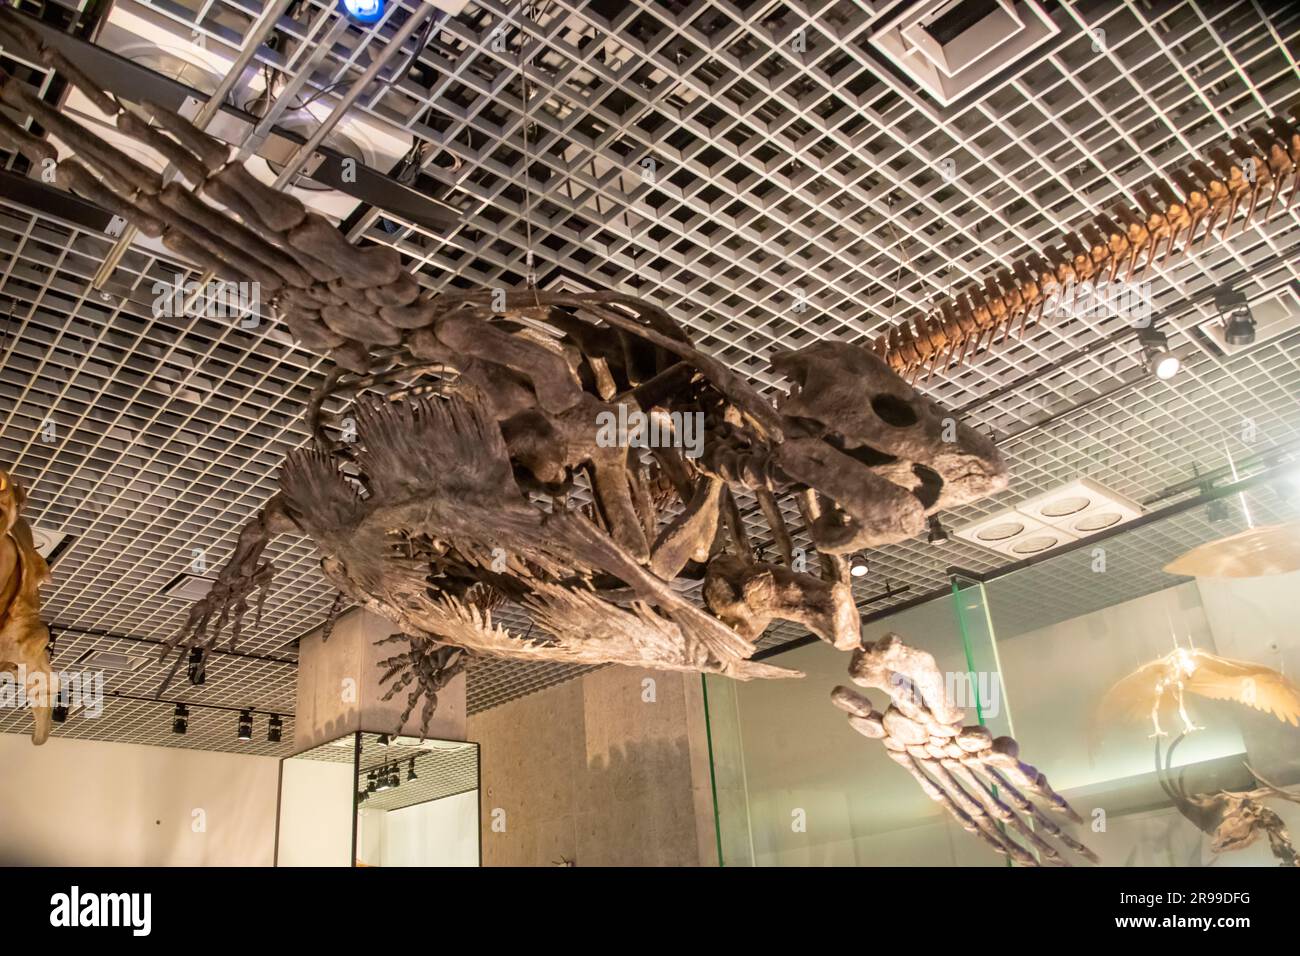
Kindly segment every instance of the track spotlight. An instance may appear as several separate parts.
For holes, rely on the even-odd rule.
[[[413,781],[418,779],[415,767],[416,758],[413,756],[410,758],[407,779],[409,781]]]
[[[190,683],[196,686],[204,684],[206,680],[206,671],[205,656],[202,648],[194,647],[190,653],[187,666],[187,676]]]
[[[396,779],[398,778],[392,767],[384,767],[378,773],[377,779],[376,792],[380,792],[392,789],[399,785],[400,781]]]
[[[366,789],[369,794],[375,792],[379,789],[378,782],[378,775],[376,770],[371,770],[367,776],[367,785]]]
[[[385,0],[339,0],[339,8],[349,20],[362,25],[372,25],[381,19],[385,11],[386,5]]]
[[[1181,362],[1168,348],[1167,335],[1152,325],[1139,329],[1137,338],[1142,350],[1143,361],[1147,369],[1158,378],[1162,380],[1169,380],[1178,372]]]
[[[269,718],[267,740],[271,743],[280,743],[282,740],[283,723],[281,718],[278,714],[274,714]]]
[[[61,705],[55,705],[51,711],[51,717],[54,723],[64,724],[68,717],[68,710],[67,706]]]
[[[388,734],[380,734],[376,742],[378,746],[385,747],[389,747],[393,745],[393,738]]]
[[[949,539],[949,534],[942,526],[937,515],[932,515],[928,517],[928,528],[927,539],[928,543],[932,545],[944,542]]]
[[[368,799],[369,795],[368,790],[362,790],[358,792],[357,797],[358,802],[364,802]]]
[[[854,554],[850,560],[849,565],[850,574],[854,577],[865,577],[869,572],[869,566],[866,556],[859,554]]]
[[[1254,343],[1256,335],[1256,322],[1250,309],[1248,300],[1242,292],[1226,286],[1222,286],[1215,290],[1215,305],[1224,326],[1224,338],[1229,346],[1245,346]]]
[[[252,728],[253,720],[251,710],[245,710],[240,713],[238,721],[238,730],[237,739],[242,742],[250,742],[252,739]]]
[[[188,707],[182,703],[177,703],[175,707],[172,728],[172,733],[182,735],[187,734],[188,726]]]

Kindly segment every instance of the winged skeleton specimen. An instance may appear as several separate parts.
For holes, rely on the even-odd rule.
[[[1142,666],[1112,686],[1098,706],[1098,721],[1139,720],[1148,716],[1154,727],[1153,737],[1168,736],[1160,727],[1160,708],[1175,704],[1186,733],[1199,729],[1186,713],[1184,694],[1188,692],[1214,700],[1232,700],[1273,715],[1281,721],[1300,727],[1300,689],[1282,674],[1266,666],[1221,657],[1199,649],[1179,648]]]
[[[850,725],[865,737],[881,740],[889,757],[912,774],[927,795],[955,818],[964,829],[982,839],[998,853],[1026,866],[1037,866],[1041,860],[1053,865],[1067,865],[1066,859],[1043,834],[1095,863],[1096,854],[1061,830],[1051,816],[1061,816],[1074,823],[1083,822],[1067,801],[1052,789],[1043,773],[1019,760],[1019,745],[1010,737],[993,738],[985,726],[962,726],[963,714],[946,696],[944,677],[931,654],[906,646],[896,634],[889,634],[855,652],[849,672],[855,684],[884,691],[891,701],[884,713],[876,712],[869,698],[841,685],[832,692],[832,703],[847,713]]]
[[[1170,562],[1163,570],[1168,573],[1198,577],[1248,577],[1289,573],[1300,569],[1300,520],[1250,528],[1236,534],[1199,545]]]
[[[1269,782],[1247,765],[1247,769],[1262,786],[1251,791],[1237,792],[1220,790],[1212,793],[1188,794],[1185,782],[1186,767],[1175,779],[1171,770],[1174,751],[1185,735],[1175,738],[1162,762],[1159,740],[1156,744],[1156,771],[1161,786],[1181,815],[1211,838],[1211,850],[1215,855],[1252,846],[1262,834],[1267,837],[1273,855],[1285,866],[1300,866],[1300,859],[1283,820],[1276,812],[1263,805],[1262,800],[1273,798],[1300,803],[1300,795],[1291,793]]]
[[[40,619],[40,586],[50,579],[49,567],[35,547],[31,530],[21,514],[27,494],[6,472],[0,469],[0,673],[10,673],[22,680],[25,699],[32,708],[35,722],[32,739],[36,745],[44,744],[51,731],[53,701],[58,692],[57,679],[52,671],[48,652],[49,632]]]
[[[346,597],[395,623],[411,649],[386,661],[392,694],[409,688],[408,715],[423,695],[426,728],[439,690],[467,652],[527,660],[630,664],[749,678],[801,676],[751,659],[756,639],[773,619],[794,620],[843,651],[859,647],[861,635],[845,554],[922,534],[929,514],[992,494],[1007,485],[1006,467],[990,441],[913,390],[870,350],[828,341],[771,357],[792,388],[775,406],[743,379],[699,348],[663,308],[620,292],[485,291],[430,294],[421,288],[392,247],[357,247],[294,198],[264,186],[230,158],[230,148],[166,109],[144,104],[139,112],[89,87],[86,92],[123,133],[164,156],[192,186],[169,183],[8,79],[0,98],[93,161],[98,177],[19,127],[0,127],[0,137],[34,164],[56,159],[58,179],[224,279],[257,282],[303,347],[327,353],[336,364],[305,409],[312,443],[287,457],[275,496],[241,531],[230,559],[163,651],[212,649],[228,625],[233,646],[254,598],[258,612],[275,573],[265,549],[282,532],[308,536],[321,554],[321,571]],[[90,82],[34,37],[14,12],[0,7],[0,33],[29,46],[80,87]],[[491,604],[503,598],[528,611],[538,632],[519,635],[492,621]],[[752,540],[740,504],[754,501],[776,560]],[[793,542],[802,533],[817,549],[815,573]],[[647,421],[662,439],[645,441]]]

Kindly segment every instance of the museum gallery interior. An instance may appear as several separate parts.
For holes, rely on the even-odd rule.
[[[0,30],[0,864],[47,866],[621,866],[1300,867],[1300,41],[1300,7],[1248,0],[3,0]]]

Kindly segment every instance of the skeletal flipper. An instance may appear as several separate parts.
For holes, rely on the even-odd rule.
[[[865,737],[881,740],[888,756],[911,774],[925,793],[967,830],[1000,854],[1023,866],[1070,865],[1061,848],[1096,864],[1099,859],[1090,849],[1064,831],[1053,817],[1063,817],[1074,825],[1083,822],[1067,801],[1053,790],[1044,775],[1019,759],[1019,747],[1011,737],[993,738],[984,726],[962,726],[962,713],[946,697],[943,677],[932,655],[907,646],[893,633],[856,651],[849,673],[856,684],[884,691],[891,701],[883,713],[875,710],[867,696],[841,685],[832,692],[832,703],[847,714],[850,725]]]

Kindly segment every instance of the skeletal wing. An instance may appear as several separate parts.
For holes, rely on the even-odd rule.
[[[1148,719],[1157,697],[1156,683],[1167,673],[1170,664],[1168,656],[1144,664],[1114,684],[1103,697],[1097,709],[1095,717],[1097,723],[1126,720]]]
[[[1199,650],[1193,652],[1197,663],[1196,669],[1185,685],[1187,689],[1201,696],[1218,700],[1231,700],[1274,715],[1278,720],[1300,727],[1300,688],[1279,672],[1262,665],[1225,658]]]

